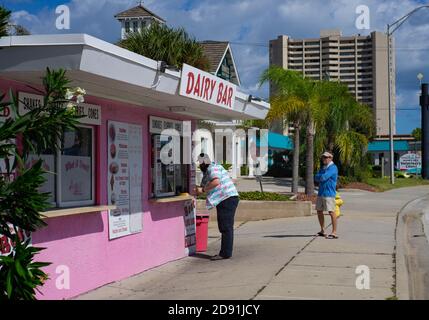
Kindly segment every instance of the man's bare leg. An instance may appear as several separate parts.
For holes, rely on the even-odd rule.
[[[324,215],[323,211],[317,211],[318,218],[320,226],[321,226],[321,231],[320,231],[323,235],[324,233],[325,226],[324,221]]]
[[[337,217],[335,213],[336,212],[329,212],[330,216],[331,216],[332,226],[332,233],[330,234],[335,235],[337,234]]]

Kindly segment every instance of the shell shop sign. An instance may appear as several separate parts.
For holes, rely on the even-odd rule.
[[[185,64],[183,64],[182,75],[180,87],[180,95],[229,109],[233,109],[236,96],[237,87],[233,84],[209,73],[203,71]]]
[[[75,106],[75,107],[79,116],[86,116],[78,120],[81,124],[95,125],[101,125],[101,108],[100,106],[84,103],[82,103]],[[23,115],[30,111],[30,109],[36,107],[40,107],[43,103],[44,96],[40,95],[22,92],[19,92],[18,95],[19,104],[18,109],[20,115]]]

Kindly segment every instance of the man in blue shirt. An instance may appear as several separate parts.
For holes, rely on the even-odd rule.
[[[338,176],[338,168],[333,162],[333,155],[326,151],[322,156],[323,166],[315,176],[315,181],[319,184],[319,188],[316,207],[321,230],[317,235],[326,237],[328,239],[338,239],[337,232],[337,218],[335,212],[335,206],[336,188]],[[328,237],[325,233],[324,216],[325,211],[329,212],[332,222],[332,232]]]

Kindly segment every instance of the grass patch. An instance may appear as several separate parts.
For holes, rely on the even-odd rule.
[[[262,192],[239,192],[239,194],[240,200],[257,201],[290,201],[290,196],[285,195],[276,193],[268,192],[260,193]],[[197,198],[202,200],[206,199],[206,195],[201,195]]]
[[[369,185],[374,187],[379,191],[381,192],[399,188],[418,186],[425,185],[429,185],[429,180],[425,180],[420,178],[397,178],[395,179],[395,183],[394,185],[390,184],[390,179],[391,178],[388,177],[384,178],[369,178],[367,182]]]

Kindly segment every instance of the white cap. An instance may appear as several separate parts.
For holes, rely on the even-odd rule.
[[[198,156],[198,160],[199,164],[205,164],[209,165],[211,164],[211,160],[209,156],[207,154],[203,153],[202,153]]]
[[[333,158],[333,155],[329,152],[324,152],[322,155],[322,157],[331,158]]]

